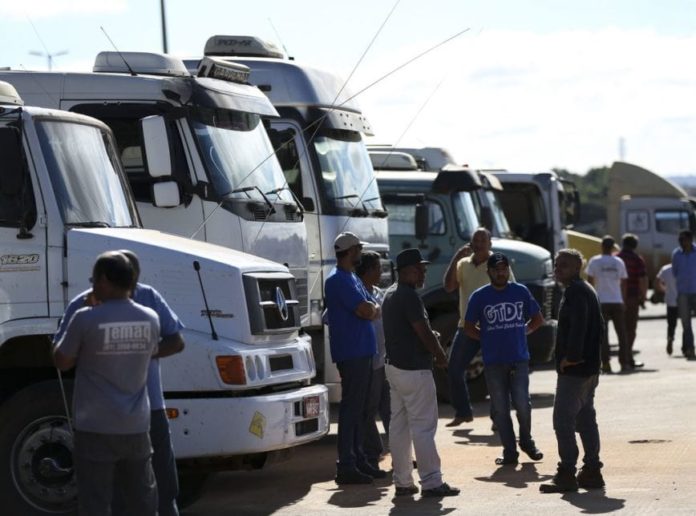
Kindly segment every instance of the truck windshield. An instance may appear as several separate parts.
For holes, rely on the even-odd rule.
[[[191,111],[191,121],[193,130],[214,189],[219,197],[263,200],[263,193],[275,196],[269,199],[295,203],[288,188],[284,188],[286,181],[259,115],[229,110],[199,107]]]
[[[512,238],[512,232],[507,219],[500,203],[494,191],[486,190],[485,195],[492,212],[495,231],[498,237],[505,238]]]
[[[461,238],[465,240],[469,240],[475,230],[480,224],[474,204],[471,193],[462,191],[452,193],[452,205],[456,220],[457,230]]]
[[[89,125],[56,120],[42,120],[37,123],[37,131],[50,178],[63,219],[65,224],[105,226],[115,227],[136,226],[136,217],[133,203],[117,158],[117,154],[107,133],[98,127]]]
[[[321,170],[325,194],[331,205],[336,209],[364,208],[368,210],[383,210],[378,188],[368,153],[359,133],[351,131],[331,131],[331,134],[318,135],[314,139],[314,144]]]

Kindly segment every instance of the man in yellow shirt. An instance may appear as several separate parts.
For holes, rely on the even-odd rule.
[[[471,242],[461,247],[453,257],[444,275],[443,284],[445,291],[450,292],[459,291],[459,310],[460,318],[458,328],[453,339],[448,368],[448,373],[450,389],[450,399],[455,411],[454,419],[445,426],[454,427],[473,420],[473,412],[470,401],[466,378],[466,372],[468,365],[480,350],[480,342],[465,335],[463,328],[469,298],[476,289],[489,284],[490,280],[487,271],[487,261],[492,252],[491,234],[489,230],[481,227],[476,229],[472,236]],[[511,269],[510,274],[510,281],[515,281],[514,276]]]

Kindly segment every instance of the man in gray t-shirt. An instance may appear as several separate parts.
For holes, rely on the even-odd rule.
[[[66,331],[54,350],[54,359],[57,367],[66,371],[76,366],[73,400],[73,418],[75,441],[73,454],[79,495],[79,513],[86,515],[110,514],[114,490],[121,490],[123,498],[129,501],[128,514],[154,515],[156,511],[156,487],[151,462],[151,447],[149,435],[150,410],[146,386],[148,367],[152,356],[157,353],[159,337],[159,319],[155,312],[128,299],[134,273],[132,265],[122,253],[108,252],[98,257],[93,270],[93,293],[100,304],[78,310],[71,319]]]

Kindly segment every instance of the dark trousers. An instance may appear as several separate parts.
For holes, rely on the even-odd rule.
[[[170,431],[165,409],[151,411],[151,420],[149,434],[153,450],[152,459],[152,466],[157,484],[158,502],[158,516],[179,516],[176,500],[178,493],[178,477],[175,459],[170,437]],[[113,515],[118,516],[130,516],[127,507],[127,501],[122,497],[122,493],[115,493],[113,505]]]
[[[148,433],[120,435],[76,431],[73,457],[78,489],[78,513],[82,516],[112,516],[112,501],[116,495],[125,502],[124,512],[130,515],[155,516],[157,512],[157,488],[151,461],[151,447]]]
[[[583,463],[590,468],[601,468],[602,464],[599,458],[600,440],[594,404],[595,390],[598,384],[598,375],[583,377],[558,374],[553,413],[553,425],[557,440],[560,460],[559,468],[574,474],[579,454],[575,434],[579,433],[584,451]]]
[[[467,418],[473,415],[467,383],[466,372],[469,365],[480,349],[480,341],[471,338],[465,335],[463,328],[458,328],[454,336],[447,370],[449,382],[451,403],[455,410],[455,417],[463,417]]]
[[[667,319],[667,334],[668,340],[673,340],[675,336],[676,325],[679,318],[678,307],[676,306],[667,306],[667,311],[666,315]]]
[[[625,306],[621,303],[601,303],[601,309],[604,321],[604,326],[605,338],[603,339],[601,351],[601,360],[603,365],[610,363],[610,351],[608,335],[609,326],[609,322],[612,322],[617,335],[619,347],[619,361],[621,365],[630,365],[632,357],[629,353],[626,328]]]
[[[640,300],[635,297],[627,297],[625,301],[625,317],[628,354],[630,364],[633,360],[633,347],[636,336],[640,305]]]
[[[385,367],[384,366],[373,369],[372,373],[365,414],[363,449],[367,462],[376,467],[381,455],[384,451],[384,447],[377,424],[376,419],[378,413],[380,414],[384,428],[388,430],[390,410],[387,410],[387,418],[385,421],[382,406],[385,390],[388,398],[389,394],[389,387],[386,381]]]
[[[340,402],[338,420],[338,439],[337,443],[338,453],[338,471],[355,469],[358,464],[365,464],[365,458],[362,445],[364,437],[364,427],[365,415],[372,374],[372,356],[341,361],[336,363],[341,379],[342,397]]]

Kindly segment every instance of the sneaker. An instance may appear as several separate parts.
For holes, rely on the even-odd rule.
[[[444,426],[448,427],[456,427],[462,424],[463,423],[468,423],[473,421],[473,416],[469,415],[469,416],[459,416],[453,417],[455,418]]]
[[[419,488],[413,484],[409,486],[397,486],[395,489],[395,496],[411,496],[416,494],[419,492]]]
[[[353,469],[351,470],[347,470],[341,471],[336,474],[335,481],[338,485],[357,484],[373,484],[373,478],[368,475],[363,473],[357,469]]]
[[[599,489],[605,487],[605,483],[600,468],[589,468],[585,466],[577,473],[577,482],[578,486],[587,489]]]
[[[558,470],[552,479],[550,483],[545,484],[541,484],[539,488],[541,493],[556,493],[573,492],[578,490],[578,483],[575,475],[565,470]]]
[[[631,363],[631,367],[635,369],[640,368],[642,368],[646,365],[642,362],[636,361],[632,361]]]
[[[422,497],[439,497],[454,496],[459,495],[460,489],[449,486],[447,483],[444,483],[439,486],[435,488],[427,489],[422,489]]]
[[[382,479],[387,476],[387,472],[378,468],[376,468],[366,462],[365,464],[358,464],[357,468],[359,472],[370,477],[374,479]]]
[[[518,463],[518,458],[516,457],[500,457],[495,459],[495,464],[500,466],[509,465],[517,465]]]
[[[669,338],[667,343],[666,350],[666,351],[668,355],[672,355],[673,349],[673,339]]]
[[[534,461],[539,461],[544,458],[543,457],[543,453],[534,445],[528,448],[522,448],[521,446],[522,451],[531,459]]]

